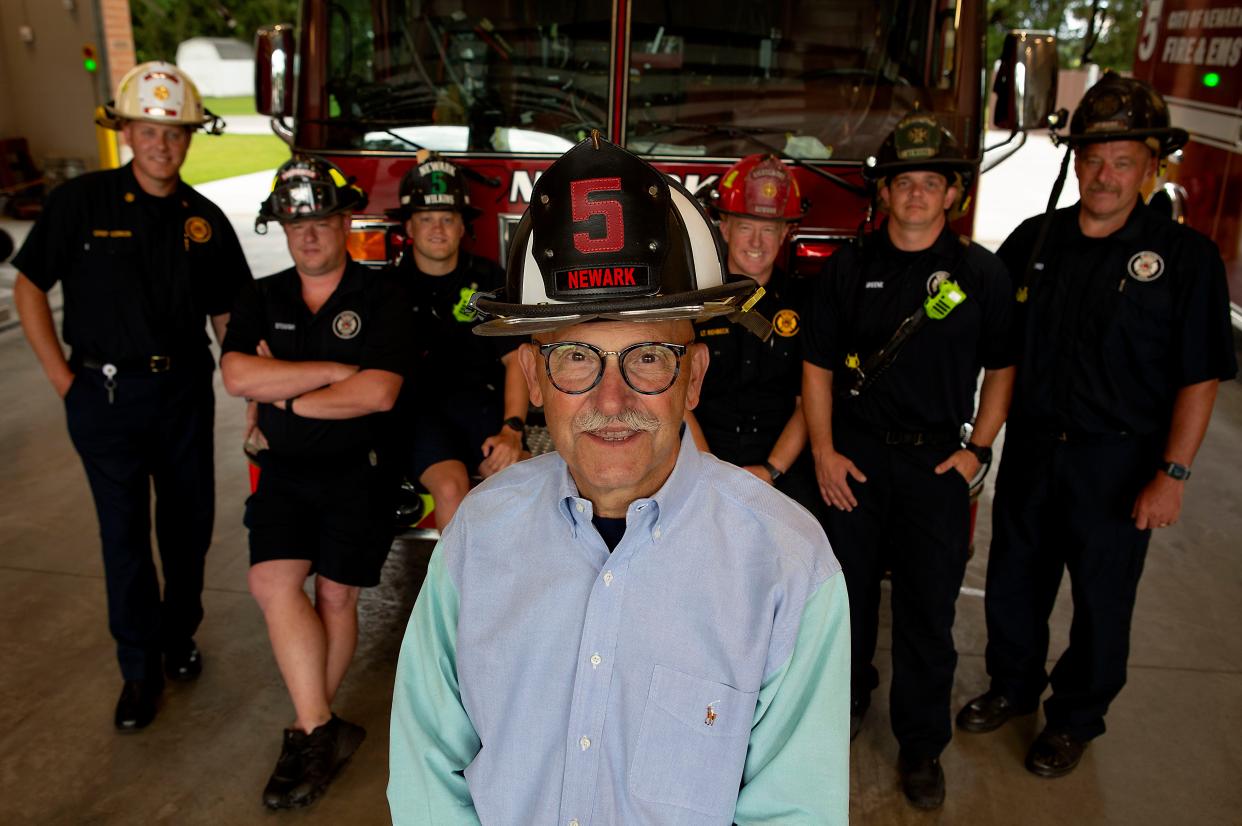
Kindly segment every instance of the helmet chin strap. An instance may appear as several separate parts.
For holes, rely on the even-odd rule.
[[[1021,280],[1018,285],[1019,289],[1029,289],[1036,261],[1041,252],[1050,229],[1057,202],[1063,189],[1067,176],[1070,159],[1073,150],[1072,146],[1067,146],[1060,167],[1058,175],[1054,183],[1039,230],[1036,240],[1024,269]]]

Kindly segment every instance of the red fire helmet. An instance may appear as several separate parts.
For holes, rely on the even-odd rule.
[[[801,196],[797,181],[780,158],[771,154],[755,154],[743,158],[723,175],[710,197],[710,204],[718,213],[763,219],[796,222],[804,216],[809,205]]]

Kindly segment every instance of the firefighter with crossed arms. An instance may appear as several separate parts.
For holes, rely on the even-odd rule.
[[[948,219],[959,211],[977,170],[933,113],[915,113],[904,118],[863,168],[888,216],[881,227],[831,257],[816,284],[806,335],[803,400],[820,489],[829,505],[826,528],[849,585],[853,647],[851,734],[857,734],[878,679],[874,665],[881,578],[891,570],[892,638],[891,726],[900,746],[898,766],[903,792],[916,808],[941,806],[946,789],[939,756],[952,737],[950,700],[957,657],[952,634],[956,600],[968,560],[970,532],[969,483],[990,458],[990,447],[1006,416],[1014,374],[1008,334],[1014,292],[1001,260],[949,229]],[[975,394],[980,368],[985,372],[976,413]],[[969,441],[962,440],[963,424],[975,420]]]
[[[376,585],[392,542],[392,518],[397,482],[392,410],[413,356],[409,312],[390,273],[370,271],[353,261],[345,250],[353,212],[366,206],[367,196],[326,160],[294,158],[277,170],[270,195],[261,206],[257,226],[274,220],[282,225],[294,267],[249,284],[237,300],[223,345],[222,372],[227,392],[257,401],[257,423],[266,447],[257,458],[263,473],[244,511],[250,546],[249,586],[264,615],[275,658],[294,706],[294,722],[283,731],[280,757],[261,797],[265,806],[277,809],[305,806],[317,799],[365,738],[365,729],[334,714],[333,703],[353,658],[358,636],[357,605],[361,589]],[[313,576],[312,598],[304,588]]]
[[[1044,704],[1046,725],[1031,745],[1024,764],[1033,774],[1051,778],[1066,775],[1078,765],[1088,742],[1105,731],[1104,715],[1126,681],[1131,616],[1151,534],[1178,521],[1191,466],[1206,431],[1219,383],[1237,375],[1224,266],[1212,241],[1143,203],[1141,193],[1162,159],[1188,141],[1187,132],[1170,125],[1169,110],[1160,95],[1143,82],[1109,72],[1084,95],[1071,120],[1069,136],[1080,197],[1078,204],[1025,221],[1006,240],[998,252],[1017,279],[1019,360],[1013,403],[997,482],[986,589],[988,691],[968,703],[957,716],[957,727],[970,732],[992,731],[1016,715],[1034,713],[1048,684],[1053,692]],[[1073,613],[1068,646],[1048,675],[1049,619],[1065,571],[1072,585]]]

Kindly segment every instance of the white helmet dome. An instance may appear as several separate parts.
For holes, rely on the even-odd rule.
[[[218,134],[224,125],[219,118],[205,109],[198,89],[186,73],[169,62],[152,61],[137,65],[124,75],[117,87],[115,99],[104,105],[103,114],[96,119],[99,125],[116,130],[126,121],[142,121],[194,127],[205,127],[211,134]]]

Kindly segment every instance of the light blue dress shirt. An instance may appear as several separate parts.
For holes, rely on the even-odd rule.
[[[564,462],[555,452],[514,465],[481,485],[465,499],[434,552],[402,646],[394,694],[388,795],[394,823],[595,826],[846,823],[848,817],[849,623],[844,578],[819,525],[805,510],[755,477],[700,451],[685,437],[673,472],[655,496],[630,503],[625,535],[611,554],[592,524],[592,502],[580,497]]]

